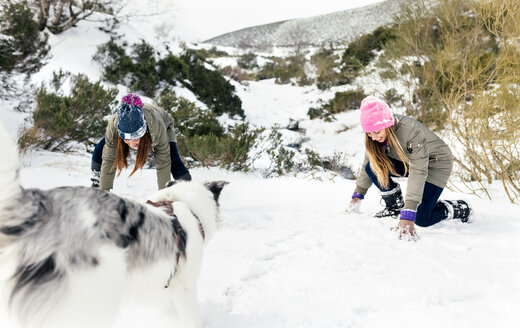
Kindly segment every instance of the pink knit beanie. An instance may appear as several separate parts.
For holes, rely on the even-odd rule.
[[[361,124],[363,131],[367,133],[379,131],[394,125],[394,119],[392,115],[391,111],[388,105],[382,100],[373,96],[369,96],[362,100],[360,108],[361,114]]]

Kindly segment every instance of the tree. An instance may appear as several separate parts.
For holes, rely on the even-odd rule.
[[[44,64],[50,50],[48,43],[48,35],[39,31],[37,22],[32,19],[33,15],[26,2],[1,2],[0,15],[1,19],[0,28],[0,70],[9,73],[13,71],[30,74],[39,70]]]
[[[520,30],[520,8],[515,0],[490,1],[480,0],[443,0],[431,8],[421,1],[405,8],[398,20],[398,45],[390,49],[400,49],[402,58],[415,58],[415,64],[405,66],[413,79],[419,82],[414,94],[416,102],[411,109],[425,123],[449,124],[450,131],[459,142],[457,152],[457,172],[470,190],[476,193],[485,192],[489,198],[488,185],[495,179],[500,180],[511,202],[520,202],[520,118],[520,54],[519,50]]]
[[[58,34],[72,27],[80,21],[87,18],[96,12],[102,12],[112,14],[114,13],[113,4],[115,0],[32,0],[32,5],[36,10],[38,17],[39,28],[41,32],[46,28],[54,34]]]

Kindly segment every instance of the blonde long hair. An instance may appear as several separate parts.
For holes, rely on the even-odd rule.
[[[390,173],[393,175],[398,176],[397,172],[396,172],[391,160],[386,155],[380,143],[371,139],[367,133],[365,133],[365,142],[367,154],[369,158],[371,169],[375,174],[380,185],[387,189],[390,182]],[[410,165],[410,161],[404,152],[396,136],[394,126],[385,129],[387,144],[394,149],[395,149],[400,160],[404,163],[405,171],[403,176],[406,176],[408,172],[408,166]]]
[[[148,130],[141,138],[137,151],[137,154],[134,168],[130,175],[131,176],[139,169],[143,167],[147,160],[149,154],[152,147],[152,143],[151,136]],[[123,168],[127,168],[128,164],[127,160],[129,153],[130,148],[118,134],[117,146],[116,151],[116,158],[114,163],[113,168],[117,167],[118,171],[118,177],[123,169]]]

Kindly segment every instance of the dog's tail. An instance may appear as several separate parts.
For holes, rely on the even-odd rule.
[[[4,154],[2,160],[0,160],[0,214],[4,209],[14,198],[18,197],[22,190],[20,184],[18,175],[19,171],[19,156],[17,147],[1,121],[0,124],[0,151]],[[0,221],[2,218],[0,215]]]

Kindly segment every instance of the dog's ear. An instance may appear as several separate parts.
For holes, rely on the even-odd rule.
[[[165,186],[167,188],[175,184],[177,182],[174,180],[170,180],[172,181],[168,181]]]
[[[218,200],[221,192],[225,185],[229,184],[229,182],[225,181],[216,181],[212,182],[207,182],[203,185],[212,192],[214,200],[218,203]]]

